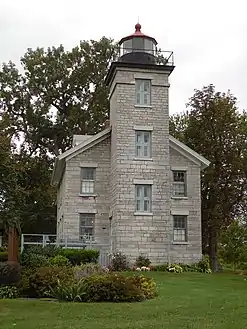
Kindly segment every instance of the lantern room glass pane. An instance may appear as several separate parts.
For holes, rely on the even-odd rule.
[[[141,37],[137,37],[133,38],[133,51],[138,52],[143,52],[144,50],[144,39]]]
[[[128,53],[132,52],[132,39],[128,40],[127,40],[123,42],[123,55]]]

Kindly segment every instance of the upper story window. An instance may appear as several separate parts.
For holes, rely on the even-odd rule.
[[[173,196],[176,197],[185,197],[187,196],[186,179],[186,171],[173,171]]]
[[[150,80],[142,79],[136,79],[136,105],[149,106],[151,105],[151,82]]]
[[[136,131],[136,152],[136,157],[145,158],[150,158],[151,156],[151,132],[149,131]]]
[[[173,218],[173,239],[174,241],[183,242],[187,242],[187,235],[188,237],[187,230],[187,216],[183,215],[174,215]]]
[[[95,175],[96,169],[94,168],[81,168],[81,194],[91,194],[95,193]]]
[[[86,240],[92,241],[94,240],[95,230],[95,214],[82,213],[80,214],[79,223],[79,236],[81,240]]]
[[[141,185],[137,184],[136,186],[135,184],[136,203],[136,212],[145,212],[150,213],[151,211],[152,194],[151,185]]]

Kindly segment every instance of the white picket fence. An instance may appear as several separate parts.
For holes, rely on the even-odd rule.
[[[48,245],[54,245],[58,247],[66,248],[87,249],[92,249],[100,251],[99,258],[99,264],[103,266],[109,266],[109,260],[110,244],[98,244],[95,240],[85,236],[81,237],[78,239],[72,239],[67,236],[62,237],[64,238],[59,238],[55,235],[33,234],[21,234],[21,253],[24,250],[25,246],[36,245],[40,245],[44,247]]]

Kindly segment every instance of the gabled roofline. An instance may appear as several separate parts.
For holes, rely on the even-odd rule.
[[[68,150],[63,153],[56,158],[54,167],[51,180],[51,184],[59,183],[60,181],[64,166],[67,159],[70,159],[79,153],[84,151],[92,147],[100,142],[106,138],[107,138],[111,131],[111,127],[109,127],[97,134],[89,138]]]
[[[173,137],[174,136],[169,135],[169,139],[172,145],[171,146],[178,150],[180,152],[184,154],[184,156],[188,157],[194,162],[201,165],[202,170],[210,165],[210,161],[209,161],[198,153],[194,151],[189,147],[183,143]]]

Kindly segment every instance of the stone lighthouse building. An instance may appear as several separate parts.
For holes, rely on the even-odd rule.
[[[133,262],[137,256],[144,254],[154,263],[177,262],[191,263],[201,259],[201,210],[200,171],[210,164],[206,159],[185,145],[169,135],[169,76],[174,71],[173,52],[166,52],[161,60],[157,50],[157,40],[141,32],[141,25],[137,23],[133,34],[123,38],[119,43],[119,58],[111,64],[105,82],[109,86],[110,110],[110,124],[108,128],[94,136],[82,135],[74,135],[73,147],[56,158],[52,181],[58,185],[57,209],[58,207],[57,228],[58,238],[88,243],[95,247],[104,246],[104,250],[113,251],[122,250]]]

